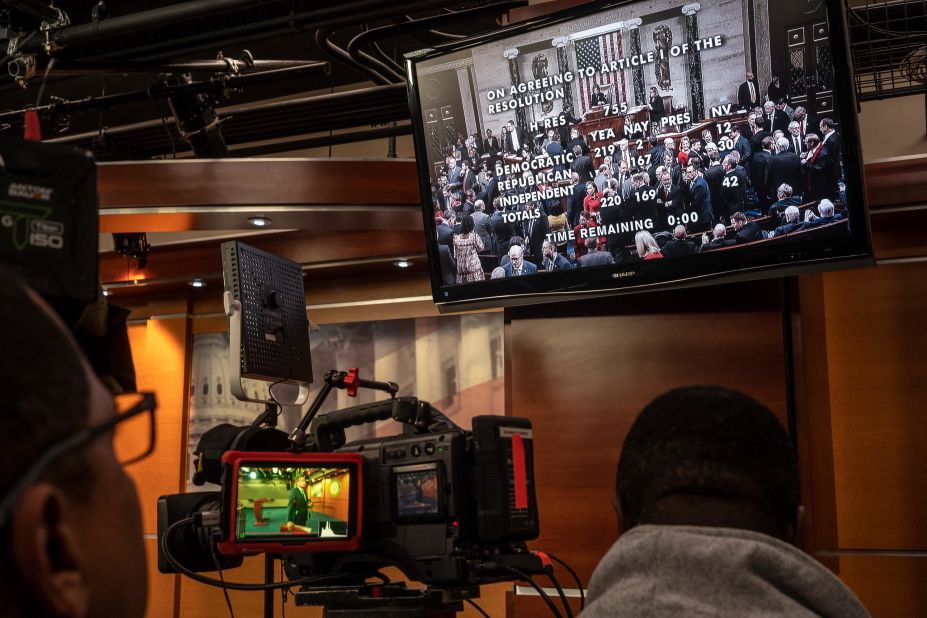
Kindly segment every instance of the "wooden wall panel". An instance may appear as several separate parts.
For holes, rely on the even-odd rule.
[[[416,177],[415,162],[411,159],[235,159],[222,159],[142,161],[103,163],[97,166],[101,209],[147,207],[281,204],[356,205],[359,194],[363,196],[363,203],[383,205],[420,205],[420,193],[414,181]]]
[[[176,588],[179,584],[177,575],[166,575],[159,572],[157,566],[157,539],[151,537],[145,539],[145,545],[148,574],[148,599],[146,613],[146,618],[168,618],[174,615]]]
[[[796,383],[797,426],[799,437],[799,462],[802,485],[802,500],[807,509],[804,522],[804,547],[810,550],[834,550],[838,547],[836,524],[836,502],[834,484],[833,446],[831,425],[826,316],[823,287],[823,275],[800,276],[797,287],[800,311],[793,310],[793,333]],[[818,558],[835,572],[839,569],[836,558]]]
[[[924,472],[927,468],[927,328],[927,262],[886,265],[875,268],[824,275],[824,287],[836,495],[839,548],[916,549],[927,550],[927,497]]]
[[[924,584],[927,580],[927,556],[881,555],[840,555],[839,560],[841,579],[855,592],[874,618],[923,618],[927,605],[927,588]]]
[[[510,311],[506,340],[508,414],[530,418],[534,424],[535,456],[541,536],[532,546],[558,555],[577,570],[584,582],[617,536],[617,525],[611,502],[620,447],[638,412],[654,397],[674,387],[697,384],[718,384],[742,390],[768,405],[786,425],[783,345],[777,281],[684,292],[651,294],[633,299],[616,299],[583,305],[558,304],[539,310],[555,316],[532,317],[532,309]],[[569,316],[576,308],[600,315]],[[742,304],[746,297],[757,301],[749,307]]]
[[[142,506],[143,530],[147,535],[157,532],[156,505],[158,496],[181,491],[181,460],[183,451],[185,395],[186,344],[188,325],[187,319],[151,320],[143,324],[129,325],[130,342],[139,391],[155,391],[158,402],[156,417],[156,449],[149,457],[126,468],[136,485]]]

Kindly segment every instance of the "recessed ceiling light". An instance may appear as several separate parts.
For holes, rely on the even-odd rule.
[[[271,219],[261,216],[256,216],[248,219],[248,221],[252,226],[257,227],[265,227],[271,225]]]
[[[412,266],[412,262],[406,259],[401,259],[399,260],[394,262],[394,265],[399,268],[408,268]]]
[[[195,278],[189,282],[190,285],[195,288],[201,288],[205,286],[205,284],[203,280],[199,278]]]

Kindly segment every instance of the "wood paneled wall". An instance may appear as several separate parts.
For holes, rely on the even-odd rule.
[[[603,554],[617,538],[617,520],[611,505],[620,447],[635,418],[646,403],[671,388],[696,384],[722,385],[747,392],[770,407],[786,427],[785,379],[781,311],[781,283],[774,280],[727,286],[511,310],[507,312],[506,355],[512,365],[506,369],[507,392],[510,397],[509,414],[531,418],[534,428],[536,473],[542,535],[532,546],[552,553],[571,564],[585,583]]]
[[[126,468],[128,473],[135,483],[140,500],[148,564],[149,591],[147,615],[152,618],[160,618],[174,615],[177,589],[180,583],[177,576],[160,574],[157,569],[157,523],[156,506],[159,495],[177,493],[182,489],[182,469],[187,420],[188,359],[190,322],[185,316],[187,309],[187,300],[151,302],[150,310],[158,314],[183,316],[166,319],[154,319],[130,325],[128,330],[138,389],[142,391],[154,391],[158,401],[155,450],[149,457]]]
[[[806,517],[804,548],[841,577],[877,618],[923,617],[927,601],[927,437],[927,251],[923,231],[927,226],[927,158],[881,162],[867,167],[877,267],[799,277],[786,283],[773,281],[507,311],[506,351],[507,411],[533,420],[542,535],[535,545],[566,558],[585,580],[618,535],[611,500],[621,443],[638,412],[651,398],[674,386],[708,382],[738,388],[770,406],[782,421],[785,417],[787,353],[794,363],[798,452]],[[509,596],[509,616],[534,615],[541,606],[538,598]],[[782,309],[790,306],[791,348],[786,346]],[[783,303],[787,291],[792,303]]]
[[[927,601],[927,505],[924,489],[927,478],[927,357],[923,352],[927,343],[927,260],[888,262],[873,268],[802,278],[802,319],[809,318],[802,341],[807,357],[817,361],[806,364],[804,376],[815,392],[806,403],[808,442],[820,455],[814,463],[816,501],[814,554],[828,565],[836,564],[840,577],[855,591],[875,617],[923,617]],[[814,314],[806,308],[805,298],[815,299]]]

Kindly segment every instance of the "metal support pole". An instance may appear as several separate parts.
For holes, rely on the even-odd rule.
[[[265,562],[264,577],[266,585],[274,583],[274,559],[271,554],[265,554]],[[274,618],[273,604],[274,590],[264,590],[264,618]]]

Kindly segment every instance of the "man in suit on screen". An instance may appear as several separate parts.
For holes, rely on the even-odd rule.
[[[526,132],[521,127],[517,127],[514,120],[509,120],[508,125],[508,131],[505,137],[505,152],[512,154],[518,154],[526,144],[527,136]]]
[[[521,276],[525,275],[536,274],[538,270],[536,265],[524,259],[524,251],[522,247],[518,245],[512,245],[508,251],[509,261],[503,267],[506,277]]]
[[[313,503],[311,499],[308,495],[308,483],[306,477],[300,473],[296,480],[296,484],[291,490],[288,497],[287,522],[286,525],[289,531],[293,531],[298,526],[303,527],[307,526],[310,517],[310,513]]]
[[[757,107],[760,102],[760,95],[758,83],[753,72],[749,70],[746,74],[746,81],[740,84],[738,91],[738,101],[740,108],[749,110]]]

